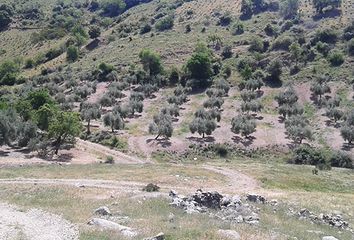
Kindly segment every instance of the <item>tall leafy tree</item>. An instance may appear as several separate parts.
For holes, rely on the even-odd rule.
[[[187,62],[185,67],[189,75],[190,79],[192,79],[192,86],[196,88],[201,88],[206,87],[211,84],[210,78],[213,74],[212,65],[212,54],[208,48],[203,44],[198,44],[193,54],[189,60]]]
[[[142,63],[144,70],[150,74],[150,76],[153,76],[159,74],[163,71],[163,69],[160,56],[156,53],[149,49],[145,49],[141,51],[139,55],[140,59],[141,64]]]
[[[50,122],[48,130],[48,135],[49,139],[53,140],[53,145],[55,154],[57,154],[62,144],[70,140],[74,141],[75,137],[76,137],[80,134],[82,127],[80,116],[79,114],[74,112],[70,112],[58,111],[53,117]]]

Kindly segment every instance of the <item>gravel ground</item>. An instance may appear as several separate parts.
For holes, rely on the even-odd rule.
[[[27,211],[22,211],[13,206],[2,203],[0,203],[0,240],[13,240],[17,239],[26,240],[79,240],[79,233],[78,228],[68,221],[59,216],[37,209],[31,209]]]

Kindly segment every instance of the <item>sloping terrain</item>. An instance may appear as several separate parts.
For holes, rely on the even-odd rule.
[[[214,240],[229,239],[224,233],[233,233],[243,239],[325,239],[327,235],[342,240],[352,240],[354,225],[354,173],[354,9],[353,0],[279,0],[143,0],[46,0],[1,0],[0,8],[0,239],[79,239],[85,240],[144,239],[163,232],[164,239],[186,239]],[[198,203],[188,203],[195,190],[213,197],[223,195],[226,202],[213,209],[198,208]],[[237,217],[235,210],[253,211]],[[232,210],[223,208],[228,205],[239,204]],[[265,201],[249,201],[249,196],[257,198]],[[231,210],[231,215],[223,216],[222,212]],[[125,235],[123,228],[133,235]]]

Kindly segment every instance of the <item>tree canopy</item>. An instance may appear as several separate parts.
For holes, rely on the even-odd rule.
[[[145,71],[149,73],[150,76],[153,76],[159,74],[163,71],[163,69],[160,56],[156,53],[149,49],[144,49],[139,53],[140,61],[142,64]]]

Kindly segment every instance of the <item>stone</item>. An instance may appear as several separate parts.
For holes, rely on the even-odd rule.
[[[165,238],[165,234],[161,232],[162,233],[160,233],[153,237],[149,238],[145,238],[144,240],[164,240]]]
[[[321,238],[323,239],[321,240],[338,240],[338,239],[332,236],[325,236]]]
[[[277,206],[278,204],[278,200],[274,199],[273,199],[269,201],[269,204],[272,206]]]
[[[255,194],[249,194],[247,195],[247,199],[249,202],[260,203],[261,203],[265,204],[266,202],[266,201],[265,197]]]
[[[218,234],[221,238],[225,239],[236,240],[242,239],[241,238],[238,232],[237,232],[233,230],[224,230],[220,229],[219,231],[218,229]]]
[[[108,207],[104,206],[98,208],[93,212],[97,215],[101,215],[104,216],[111,215],[111,213]]]
[[[120,232],[123,236],[128,237],[133,237],[137,236],[137,232],[132,229],[132,228],[124,226],[114,222],[108,220],[97,218],[93,218],[87,223],[90,225],[96,226],[103,229],[108,230]]]
[[[173,213],[170,213],[168,217],[168,221],[170,222],[174,222],[175,216]]]

